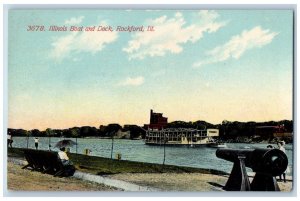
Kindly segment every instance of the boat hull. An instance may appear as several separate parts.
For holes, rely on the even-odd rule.
[[[225,144],[220,144],[215,143],[208,145],[213,148],[227,148],[227,145]]]

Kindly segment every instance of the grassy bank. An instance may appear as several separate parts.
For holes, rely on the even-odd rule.
[[[78,170],[89,173],[101,175],[107,174],[130,173],[197,173],[210,174],[223,175],[228,173],[220,171],[209,169],[194,168],[190,167],[185,167],[170,165],[155,164],[149,163],[128,161],[124,160],[119,160],[111,159],[100,157],[92,156],[88,156],[80,154],[68,153],[70,159]],[[13,157],[24,158],[23,149],[17,148],[8,148],[8,157]]]
[[[72,177],[65,178],[55,177],[51,175],[45,174],[41,174],[40,172],[25,170],[27,169],[21,169],[21,166],[15,164],[11,162],[8,162],[7,167],[7,189],[13,193],[16,191],[40,191],[47,192],[56,191],[54,192],[61,191],[121,191],[121,189],[93,182],[85,181]]]

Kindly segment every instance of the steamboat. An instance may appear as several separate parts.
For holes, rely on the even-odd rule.
[[[219,130],[217,129],[211,129],[201,130],[190,128],[166,128],[168,129],[163,129],[159,130],[155,129],[150,129],[146,131],[145,144],[148,145],[154,145],[177,146],[188,146],[192,147],[203,146],[208,146],[213,147],[218,146],[218,143],[213,139],[219,136]]]
[[[162,113],[156,113],[150,110],[150,124],[145,124],[144,127],[146,132],[145,141],[145,145],[154,145],[177,146],[191,146],[189,147],[204,146],[217,147],[221,146],[216,140],[219,136],[219,130],[213,128],[205,129],[201,130],[192,128],[167,128],[168,121],[166,116],[164,118]]]

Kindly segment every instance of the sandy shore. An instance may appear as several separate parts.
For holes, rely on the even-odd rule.
[[[160,191],[187,191],[200,192],[223,191],[223,187],[228,179],[228,175],[217,175],[197,173],[127,173],[125,174],[116,174],[107,176],[107,177],[128,182],[142,186],[145,186],[160,189]],[[7,186],[8,190],[17,191],[121,191],[120,189],[92,182],[77,179],[73,177],[65,178],[58,178],[51,175],[45,174],[38,172],[31,171],[27,169],[23,170],[20,165],[15,164],[11,162],[8,162],[8,173],[7,178],[8,182]],[[292,190],[292,181],[285,182],[287,183],[278,182],[281,191],[288,192]]]

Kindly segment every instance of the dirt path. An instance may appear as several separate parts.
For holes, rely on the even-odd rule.
[[[228,179],[228,174],[227,176],[196,173],[162,173],[156,174],[158,173],[144,174],[133,174],[127,173],[129,174],[121,174],[111,175],[110,178],[121,180],[134,183],[139,185],[148,186],[160,189],[164,191],[193,191],[204,192],[219,191],[223,191],[223,187],[226,183]],[[278,182],[279,188],[280,186],[281,191],[286,192],[290,192],[292,189],[292,181],[285,182],[287,183],[282,182]],[[253,180],[250,178],[250,182]]]
[[[74,178],[63,178],[53,177],[52,175],[44,174],[26,169],[25,170],[21,169],[21,166],[8,162],[8,169],[7,186],[8,190],[17,191],[118,191],[118,189],[100,184],[84,181]]]
[[[198,191],[202,192],[217,191],[222,191],[222,184],[226,182],[228,178],[227,176],[212,175],[208,174],[194,173],[158,173],[160,174],[154,173],[148,174],[116,174],[109,177],[112,178],[125,181],[134,183],[140,185],[153,187],[158,188],[164,191]]]

